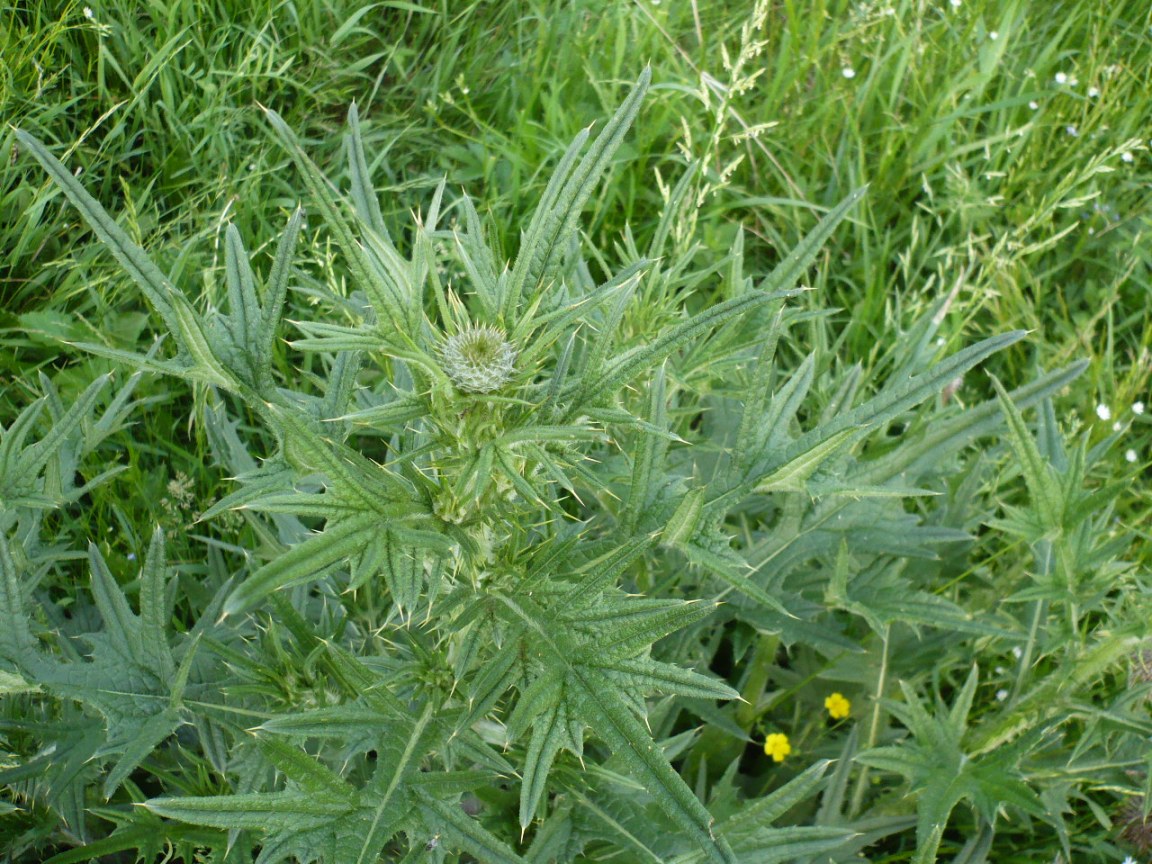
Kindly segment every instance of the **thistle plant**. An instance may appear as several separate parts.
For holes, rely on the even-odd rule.
[[[691,207],[696,166],[687,166],[646,249],[626,236],[615,262],[580,243],[579,216],[643,105],[647,71],[596,137],[583,131],[560,160],[508,267],[488,244],[480,213],[467,196],[449,202],[442,182],[418,221],[401,233],[386,225],[369,175],[355,106],[348,112],[346,194],[326,178],[278,114],[266,113],[340,253],[339,270],[318,281],[292,265],[304,211],[291,213],[264,275],[233,226],[225,231],[225,308],[197,309],[37,139],[16,133],[139,286],[167,339],[146,355],[85,344],[82,348],[137,370],[191,381],[205,406],[198,418],[233,492],[204,510],[205,521],[237,510],[246,522],[187,574],[168,562],[164,532],[156,531],[138,580],[138,612],[96,547],[87,554],[93,613],[78,621],[54,616],[34,586],[53,561],[29,512],[74,503],[46,474],[68,477],[64,447],[75,430],[112,428],[85,394],[37,445],[23,446],[38,408],[5,432],[0,457],[0,670],[41,729],[22,728],[11,745],[24,754],[55,747],[52,760],[29,755],[0,776],[27,805],[54,813],[77,850],[53,858],[60,863],[133,848],[146,857],[164,835],[190,860],[281,862],[646,860],[715,861],[840,860],[913,829],[917,860],[933,860],[954,809],[966,802],[984,837],[1004,809],[1051,821],[1029,784],[1025,760],[1048,745],[1040,703],[974,745],[965,724],[981,671],[952,663],[953,702],[930,709],[898,674],[924,629],[1012,644],[1023,631],[1004,615],[974,616],[933,582],[972,518],[959,491],[947,513],[918,505],[944,490],[967,445],[998,430],[1007,409],[1014,446],[1031,459],[1019,411],[1045,402],[1083,369],[1079,363],[965,410],[937,398],[954,380],[1025,334],[998,334],[942,359],[932,349],[945,302],[903,334],[899,360],[869,376],[815,353],[796,359],[798,334],[824,317],[805,304],[799,282],[863,191],[843,199],[760,281],[744,274],[743,239],[710,261],[671,230]],[[865,704],[861,726],[779,783],[767,763],[741,777],[744,745],[772,738],[773,764],[794,765],[805,749],[771,726],[788,672],[778,661],[785,650],[794,668],[853,657],[876,661],[853,672],[851,697],[818,695],[838,721]],[[867,772],[927,790],[951,770],[961,781],[894,812],[873,806]],[[297,320],[285,345],[282,319],[296,285],[341,285],[314,320]],[[726,682],[713,673],[724,632],[744,670]],[[197,589],[178,601],[174,579]],[[105,418],[128,410],[121,394]],[[117,828],[95,830],[92,814]]]

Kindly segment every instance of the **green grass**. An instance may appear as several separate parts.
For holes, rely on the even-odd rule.
[[[67,347],[74,340],[145,351],[159,331],[134,287],[14,141],[13,126],[47,143],[185,292],[199,304],[223,304],[224,227],[231,221],[269,267],[276,237],[301,197],[299,175],[268,129],[260,104],[280,112],[321,166],[341,182],[346,107],[356,101],[386,224],[400,233],[445,177],[450,201],[465,188],[490,220],[491,239],[506,261],[514,258],[525,218],[576,132],[610,114],[647,63],[654,81],[639,120],[615,158],[611,182],[597,187],[580,223],[605,270],[649,243],[669,190],[696,159],[701,170],[673,232],[680,249],[695,237],[704,267],[743,237],[747,275],[764,274],[849,191],[868,185],[868,196],[830,241],[807,277],[814,291],[799,303],[834,313],[796,326],[797,341],[779,346],[781,369],[793,370],[813,347],[820,349],[819,405],[832,399],[831,383],[857,363],[880,380],[902,373],[904,334],[941,298],[951,298],[939,332],[941,357],[996,333],[1027,328],[1031,336],[994,357],[986,367],[1011,387],[1082,358],[1089,368],[1056,402],[1064,431],[1109,444],[1088,471],[1087,486],[1112,488],[1116,533],[1132,529],[1141,542],[1117,553],[1145,572],[1152,562],[1146,526],[1152,504],[1144,483],[1152,457],[1152,414],[1134,415],[1133,402],[1152,403],[1152,261],[1148,240],[1152,225],[1152,11],[1140,1],[1040,3],[1004,0],[776,3],[585,0],[355,2],[10,2],[0,2],[0,285],[0,425],[8,425],[46,374],[67,401],[116,365]],[[145,377],[134,422],[101,451],[128,469],[49,523],[73,549],[94,538],[111,558],[143,557],[153,524],[169,529],[184,586],[217,579],[223,531],[206,525],[185,532],[168,484],[187,476],[200,510],[232,489],[203,425],[205,395],[181,383]],[[811,682],[871,680],[853,660],[795,655],[795,665],[772,671],[770,725],[793,730],[798,751],[837,757],[839,742],[811,719],[822,709]],[[1000,582],[1027,580],[1035,564],[1012,534],[983,531],[978,542],[939,567],[941,593],[958,580],[973,580],[972,609],[988,605]],[[1021,504],[1023,484],[1003,444],[947,488],[957,513],[973,495]],[[1070,836],[1084,860],[1119,861],[1128,850],[1101,821],[1116,797],[1103,789],[1070,805]],[[330,237],[313,214],[299,246],[304,289],[338,291]],[[997,861],[1052,860],[1041,834],[1006,827]],[[732,621],[714,636],[731,656],[751,658],[756,634]],[[995,395],[986,373],[977,369],[948,397],[971,406]],[[1123,702],[1124,671],[1111,667],[1094,685],[1099,706]],[[924,667],[916,681],[950,705],[967,669],[939,681]],[[1064,735],[1113,744],[1087,706]],[[1005,645],[987,644],[965,656],[986,671],[1011,666]],[[668,322],[655,302],[624,321],[637,334]],[[1004,676],[981,683],[974,713],[993,715]],[[908,861],[914,844],[888,838],[871,860]],[[1069,644],[1116,623],[1103,615],[1063,635]],[[929,642],[919,662],[956,663],[956,650]],[[715,279],[690,287],[693,309],[717,300]],[[288,318],[305,317],[316,298],[294,291]],[[965,840],[961,821],[944,840],[953,854]],[[733,668],[733,687],[750,683]],[[61,842],[47,818],[45,837]],[[775,783],[762,771],[759,792]]]

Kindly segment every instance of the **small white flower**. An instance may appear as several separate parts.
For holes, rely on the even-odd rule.
[[[1106,421],[1110,420],[1112,416],[1110,408],[1105,404],[1101,403],[1097,405],[1095,410],[1099,420]]]
[[[1078,137],[1079,133],[1077,127],[1074,125],[1068,125],[1065,130],[1066,134],[1072,137]]]
[[[949,0],[950,4],[953,8],[958,8],[961,6],[962,0]]]
[[[84,17],[90,20],[94,19],[94,14],[93,10],[89,7],[85,6],[83,10]]]
[[[1039,109],[1039,103],[1034,100],[1028,103],[1029,108],[1034,111]]]
[[[998,31],[992,31],[988,33],[988,38],[992,41],[996,41],[999,37]]]
[[[1068,80],[1068,76],[1063,72],[1057,72],[1055,75],[1055,80],[1056,84],[1061,85],[1066,84]]]
[[[1087,94],[1088,98],[1095,98],[1099,97],[1100,93],[1099,89],[1093,86],[1088,89]]]
[[[1121,160],[1127,163],[1131,163],[1135,160],[1133,155],[1130,151],[1126,151],[1121,154]]]
[[[1133,449],[1128,449],[1125,453],[1125,458],[1127,462],[1131,463],[1135,463],[1138,458],[1137,452]]]
[[[1145,405],[1142,401],[1138,401],[1133,403],[1132,408],[1132,412],[1135,414],[1140,415],[1144,414],[1145,410]]]
[[[136,559],[136,554],[132,552],[129,552],[126,557],[128,561],[135,561]]]
[[[1122,429],[1122,425],[1120,421],[1117,421],[1113,424],[1112,429],[1114,432],[1118,432]]]
[[[1130,856],[1126,856],[1122,863],[1123,864],[1139,864],[1134,857]]]
[[[850,79],[854,78],[856,74],[855,70],[851,67],[844,67],[842,71],[843,78]]]
[[[1023,649],[1019,646],[1014,646],[1011,650],[1012,653],[1017,660],[1021,659],[1023,655]]]
[[[997,700],[1002,702],[1006,700],[1009,694],[1007,689],[999,689],[995,694]]]

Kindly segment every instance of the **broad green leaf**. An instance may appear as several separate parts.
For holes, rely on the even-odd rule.
[[[273,738],[262,738],[259,742],[262,751],[279,771],[309,794],[354,806],[357,798],[355,789],[338,776],[335,772],[300,749]]]
[[[788,289],[795,285],[806,269],[813,263],[828,239],[854,206],[863,198],[867,191],[866,186],[852,192],[832,210],[825,215],[820,221],[785,257],[757,288],[764,292],[776,292]]]
[[[375,737],[386,732],[391,727],[387,720],[395,718],[367,705],[350,703],[342,705],[274,717],[259,724],[258,730],[277,734],[324,739],[350,739],[358,736]]]
[[[42,864],[88,864],[92,861],[116,860],[116,854],[133,850],[145,860],[161,857],[165,840],[175,843],[186,842],[206,846],[218,840],[219,835],[213,830],[196,828],[175,824],[165,824],[155,815],[145,810],[133,814],[133,822],[127,827],[118,828],[109,836],[87,843],[80,847],[56,854],[45,860]]]
[[[348,110],[348,130],[344,138],[351,189],[350,197],[357,215],[362,223],[381,236],[388,237],[388,233],[383,220],[378,198],[375,192],[364,151],[357,105],[353,101]],[[352,16],[355,18],[370,8],[366,6]]]
[[[0,656],[13,663],[24,665],[35,655],[36,645],[28,625],[29,619],[25,604],[21,582],[5,536],[0,531]]]
[[[229,496],[231,507],[224,509],[250,510],[258,512],[291,514],[302,517],[336,520],[347,518],[364,512],[363,508],[331,494],[316,494],[300,492],[277,492],[260,494],[259,489],[244,489],[244,498]],[[392,515],[399,516],[408,511],[406,506],[401,505],[384,509]],[[223,511],[214,509],[215,514]]]
[[[800,774],[769,794],[747,804],[720,823],[720,827],[736,842],[740,838],[772,825],[794,807],[815,794],[822,787],[825,773],[831,764],[830,760],[819,760],[807,768]]]
[[[703,850],[708,859],[719,864],[734,864],[738,860],[726,842],[713,833],[711,816],[653,743],[647,731],[632,713],[603,674],[587,668],[573,667],[575,684],[586,707],[596,722],[592,724],[596,731],[625,762],[633,773],[681,830],[693,837]]]
[[[24,450],[24,443],[31,432],[47,404],[47,397],[41,397],[23,409],[12,422],[0,439],[0,474],[5,486],[13,486],[21,477],[21,472],[17,470],[17,462]],[[34,474],[40,468],[34,468]]]
[[[121,589],[109,570],[97,546],[91,542],[88,547],[88,558],[91,577],[91,589],[94,601],[104,623],[106,633],[112,646],[125,662],[134,661],[143,665],[144,659],[139,620],[132,611]]]
[[[160,743],[175,731],[182,722],[179,711],[171,707],[166,708],[149,718],[140,728],[136,735],[127,744],[116,763],[106,776],[102,790],[105,798],[110,798],[119,787],[150,753],[158,747]]]
[[[910,471],[920,472],[925,468],[937,465],[943,453],[955,453],[979,437],[993,433],[1004,421],[1004,415],[998,399],[993,399],[967,409],[953,417],[934,421],[921,436],[908,441],[891,453],[856,468],[850,476],[854,482],[879,483]],[[1012,391],[1009,395],[1018,408],[1027,408],[1059,392],[1083,373],[1088,366],[1088,361],[1079,361],[1070,366],[1048,373]]]
[[[660,365],[651,383],[648,411],[648,421],[655,431],[644,431],[638,436],[632,456],[632,471],[628,499],[623,513],[622,524],[625,532],[634,533],[641,516],[655,496],[658,487],[664,480],[657,467],[663,462],[668,446],[667,439],[660,433],[668,428],[665,366]]]
[[[629,289],[618,293],[613,304],[591,338],[586,338],[587,344],[585,352],[586,358],[580,375],[587,380],[595,380],[603,371],[605,359],[617,338],[617,332],[625,313],[632,299],[632,293]]]
[[[678,349],[700,335],[751,310],[800,292],[793,290],[769,294],[753,292],[725,301],[701,312],[667,331],[645,346],[633,348],[610,361],[594,381],[584,382],[567,411],[569,418],[578,415],[587,405],[594,405],[605,396],[615,392],[643,371],[657,365]]]
[[[768,409],[771,385],[775,371],[775,358],[776,350],[782,331],[783,311],[781,302],[780,307],[771,318],[768,335],[757,356],[747,395],[744,399],[740,425],[731,461],[732,469],[738,469],[752,462],[753,453],[758,451],[758,443],[763,442],[771,431],[768,423],[764,421]],[[785,387],[798,387],[800,383],[798,368]],[[801,367],[810,361],[807,357]]]
[[[419,717],[415,717],[407,730],[406,740],[397,736],[395,740],[389,741],[380,755],[377,775],[372,779],[371,790],[373,796],[370,803],[375,806],[373,822],[378,822],[393,800],[406,797],[405,778],[410,772],[418,771],[420,761],[435,744],[433,740],[436,725],[431,723],[434,709],[431,703],[427,703]]]
[[[634,853],[629,859],[657,864],[667,864],[665,858],[652,849],[648,839],[640,837],[613,814],[576,788],[571,793],[584,811],[605,825],[615,844],[621,848],[640,854],[638,859]],[[700,856],[705,854],[702,850]]]
[[[1041,520],[1047,531],[1056,532],[1062,528],[1065,500],[1063,491],[1048,462],[1041,456],[1034,438],[1027,428],[1020,412],[996,376],[990,376],[1007,423],[1009,440],[1019,462],[1033,503]]]
[[[653,263],[650,259],[641,259],[631,263],[603,283],[568,305],[545,314],[534,317],[525,316],[509,338],[515,344],[525,346],[518,356],[518,365],[522,368],[531,368],[540,356],[551,349],[554,343],[566,333],[576,334],[574,325],[606,300],[617,294],[624,298],[631,296],[633,286]],[[610,331],[615,329],[615,323],[609,323],[604,329]],[[563,374],[558,367],[557,373],[562,378]]]
[[[573,828],[570,808],[561,809],[557,808],[551,812],[546,820],[536,830],[530,846],[524,857],[526,864],[548,864],[561,860],[567,851]]]
[[[143,805],[158,815],[194,824],[204,825],[226,830],[241,829],[260,831],[296,831],[320,827],[341,816],[347,815],[351,808],[348,803],[307,793],[293,792],[277,792],[195,797],[166,797],[151,799]]]
[[[273,265],[266,282],[266,292],[261,313],[260,339],[256,353],[258,357],[257,372],[270,368],[279,325],[287,297],[287,292],[292,272],[292,257],[298,237],[304,221],[303,208],[297,207],[290,218],[279,241]]]
[[[278,114],[270,109],[265,109],[267,117],[277,136],[295,162],[307,188],[319,206],[323,217],[341,249],[356,282],[367,294],[382,323],[387,322],[389,329],[402,345],[408,338],[413,298],[403,296],[400,286],[390,279],[356,236],[352,226],[345,214],[346,204],[340,200],[320,170],[304,151],[293,132]]]
[[[175,377],[198,382],[208,383],[202,370],[197,366],[189,363],[186,358],[167,361],[155,360],[150,351],[148,355],[108,347],[97,343],[79,342],[73,343],[73,347],[96,356],[122,363],[136,370]]]
[[[891,384],[863,405],[842,413],[804,434],[778,452],[771,454],[760,470],[767,473],[848,430],[869,426],[876,427],[885,423],[919,403],[935,396],[945,384],[996,352],[1020,340],[1026,335],[1026,331],[1014,331],[1009,333],[989,338],[967,348],[900,384]]]
[[[548,627],[546,614],[528,597],[511,598],[501,595],[500,600],[516,620],[524,622],[532,634],[547,651],[552,663],[563,669],[574,696],[599,736],[622,758],[636,777],[681,830],[694,838],[710,859],[718,864],[735,864],[735,857],[725,841],[713,835],[712,817],[673,768],[608,678],[600,671],[574,661],[576,655],[575,648],[562,630]]]
[[[602,661],[591,660],[590,665],[598,667],[641,691],[655,691],[692,698],[709,699],[739,699],[739,693],[720,680],[702,675],[693,671],[645,657],[629,659],[606,659]]]
[[[479,861],[494,864],[522,864],[522,860],[514,851],[483,827],[480,822],[467,815],[457,804],[444,802],[421,790],[415,790],[414,795],[423,810],[428,813],[434,824],[442,825],[445,836]]]
[[[27,447],[19,454],[5,454],[4,464],[0,464],[0,469],[11,463],[15,478],[4,471],[0,476],[0,482],[7,485],[15,480],[20,480],[26,483],[39,473],[58,452],[68,438],[88,416],[97,399],[110,379],[111,375],[101,375],[96,378],[81,394],[65,414],[54,421],[51,428],[42,439]],[[8,434],[19,440],[19,429],[9,429]],[[35,421],[35,413],[30,418]]]
[[[386,542],[384,576],[392,597],[398,608],[410,614],[419,601],[420,593],[424,583],[424,567],[423,558],[410,548],[405,548],[395,536],[395,532],[389,532]]]
[[[509,741],[520,739],[537,718],[558,704],[563,694],[563,679],[556,675],[547,673],[539,676],[523,690],[506,724]]]
[[[589,442],[601,442],[607,440],[607,434],[602,430],[580,425],[559,425],[555,426],[526,426],[510,430],[495,440],[497,444],[509,447],[525,442],[546,443]]]
[[[583,609],[594,603],[601,591],[618,581],[631,565],[641,558],[652,547],[655,536],[642,536],[633,538],[626,543],[577,568],[572,574],[577,580],[564,597],[562,606],[574,610]]]
[[[471,200],[466,194],[459,201],[464,217],[465,232],[454,232],[454,239],[459,258],[469,278],[470,285],[488,320],[494,319],[499,312],[497,265],[491,250],[484,240],[483,231],[479,216]]]
[[[790,440],[789,428],[808,393],[814,379],[815,367],[815,354],[809,354],[779,390],[773,395],[761,417],[754,418],[754,430],[751,434],[751,456],[754,458],[762,454],[764,447]]]
[[[759,493],[774,491],[805,491],[808,480],[821,465],[833,458],[842,447],[853,439],[861,436],[866,430],[855,428],[847,428],[816,444],[809,450],[796,456],[757,481],[755,491]]]
[[[587,130],[578,135],[557,168],[527,229],[501,303],[501,318],[511,323],[525,293],[531,295],[544,278],[565,245],[569,235],[575,231],[577,220],[599,177],[618,148],[637,114],[651,78],[651,69],[645,68],[635,86],[577,165],[573,166],[577,155],[587,137]]]
[[[692,539],[697,533],[703,513],[706,488],[699,486],[685,493],[663,529],[661,541],[669,546],[678,547]]]
[[[510,634],[498,652],[489,656],[481,675],[476,678],[469,690],[468,698],[469,708],[464,724],[469,725],[489,713],[496,703],[511,687],[521,675],[519,667],[521,648],[518,634]]]
[[[173,295],[171,304],[178,329],[174,333],[180,343],[197,366],[197,372],[208,382],[227,390],[234,391],[241,389],[237,378],[221,359],[221,346],[217,345],[205,330],[203,320],[195,311],[190,303],[181,295]]]
[[[321,533],[290,549],[253,573],[232,592],[224,606],[224,615],[233,615],[251,608],[268,595],[283,588],[309,581],[328,568],[360,552],[380,529],[378,515],[361,513],[329,526]]]
[[[261,310],[256,290],[256,279],[252,270],[248,252],[237,228],[230,222],[225,232],[225,275],[229,299],[229,315],[226,322],[236,348],[250,359],[251,348],[260,344]]]
[[[427,410],[425,403],[419,398],[410,396],[399,396],[384,404],[362,409],[334,418],[335,421],[348,421],[355,425],[370,426],[376,428],[404,428],[409,422],[425,417]]]
[[[953,735],[959,739],[963,737],[967,730],[968,724],[968,716],[971,710],[978,682],[978,667],[974,664],[965,683],[956,695],[952,706],[947,715],[947,721]]]
[[[18,674],[14,674],[0,669],[0,696],[11,695],[15,695],[40,692],[41,688],[37,685],[28,682]]]
[[[703,568],[733,589],[780,614],[789,618],[796,617],[779,598],[768,592],[751,578],[752,570],[749,564],[734,552],[730,555],[722,555],[694,543],[681,544],[680,549],[691,562]]]
[[[292,340],[288,344],[296,350],[335,353],[347,351],[386,351],[387,343],[374,328],[360,327],[350,327],[322,322],[292,322],[306,337]]]
[[[716,604],[698,601],[628,599],[617,605],[601,604],[590,609],[578,618],[582,624],[603,624],[603,632],[579,656],[594,663],[598,660],[634,657],[653,643],[676,631],[686,628],[715,612]]]
[[[568,737],[564,702],[561,696],[535,721],[523,767],[519,813],[520,826],[523,830],[532,822],[540,800],[545,791],[547,777],[555,756]]]
[[[291,410],[269,405],[267,411],[282,429],[285,456],[301,468],[325,473],[342,498],[356,502],[364,511],[374,511],[383,515],[388,505],[399,499],[411,499],[411,486],[389,470],[371,461],[357,451],[317,432],[315,423]],[[413,500],[409,509],[415,516],[422,508]]]
[[[68,169],[35,138],[22,130],[16,130],[15,134],[21,145],[33,155],[47,171],[81,213],[85,220],[125,270],[142,290],[150,303],[163,320],[169,332],[178,338],[183,331],[171,301],[178,291],[140,247],[136,245],[103,208],[83,187]]]

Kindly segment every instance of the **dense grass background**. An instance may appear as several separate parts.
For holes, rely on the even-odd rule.
[[[691,225],[708,246],[725,249],[743,224],[753,267],[766,270],[847,191],[869,183],[867,201],[834,237],[813,277],[814,306],[839,308],[828,329],[812,327],[845,363],[890,364],[894,336],[940,297],[952,297],[944,331],[951,350],[995,332],[1028,327],[1033,336],[989,367],[1008,383],[1082,357],[1093,364],[1059,403],[1065,428],[1117,439],[1097,469],[1098,478],[1130,478],[1116,509],[1122,524],[1147,538],[1149,417],[1133,414],[1133,402],[1151,402],[1149,333],[1152,61],[1152,12],[1146,2],[1034,2],[1003,0],[775,3],[727,2],[548,0],[521,2],[189,2],[0,2],[0,249],[0,422],[7,424],[41,371],[68,396],[111,365],[63,347],[65,341],[97,341],[125,349],[151,343],[151,326],[134,287],[14,143],[12,125],[45,140],[185,290],[209,302],[220,293],[223,227],[231,220],[253,246],[271,242],[299,199],[299,184],[283,152],[267,135],[260,104],[281,112],[322,165],[337,174],[348,103],[358,103],[387,218],[397,225],[426,204],[439,178],[466,190],[490,212],[506,257],[514,254],[521,220],[547,181],[547,170],[579,129],[610,113],[645,63],[653,66],[653,92],[584,224],[596,248],[611,249],[626,229],[642,241],[653,232],[665,188],[696,158],[712,180]],[[189,421],[195,398],[167,381],[147,383],[135,442],[168,441],[168,446],[134,445],[122,456],[131,469],[94,493],[85,514],[60,517],[65,534],[103,538],[109,554],[141,554],[152,524],[183,524],[174,511],[216,499],[223,488],[200,433]],[[311,225],[301,249],[307,272],[322,280],[332,252],[320,225]],[[961,401],[991,393],[982,372],[958,387]],[[196,558],[196,538],[177,533],[173,557]],[[1151,546],[1129,551],[1147,566]]]
[[[393,217],[420,206],[441,175],[486,202],[504,229],[503,248],[514,252],[517,215],[537,193],[543,168],[580,127],[605,114],[645,62],[654,66],[655,92],[609,186],[586,218],[589,232],[607,247],[626,224],[643,237],[661,203],[654,177],[675,178],[687,155],[702,159],[724,187],[703,201],[697,218],[708,243],[726,244],[737,222],[751,231],[751,249],[766,265],[847,190],[868,183],[872,191],[852,230],[839,233],[816,282],[824,303],[840,306],[845,353],[857,359],[882,353],[890,326],[906,323],[927,300],[955,292],[953,338],[1017,326],[1034,329],[1037,337],[1010,359],[1017,378],[1033,365],[1088,354],[1099,359],[1074,404],[1087,419],[1098,400],[1120,409],[1139,397],[1147,380],[1146,336],[1148,159],[1145,122],[1152,74],[1147,35],[1152,15],[1143,3],[770,3],[760,29],[740,36],[753,13],[749,3],[258,3],[15,3],[4,7],[0,115],[70,152],[87,185],[191,288],[212,291],[221,227],[230,219],[249,237],[268,239],[298,196],[283,156],[267,140],[258,104],[272,106],[305,135],[318,155],[338,156],[343,115],[353,99],[360,105]],[[124,280],[40,178],[17,158],[6,130],[0,183],[6,256],[0,276],[4,328],[36,322],[48,340],[88,327],[108,339],[135,340],[141,323],[128,313]],[[22,373],[56,352],[26,352],[36,338],[10,340]],[[756,48],[736,71],[742,44]]]
[[[338,165],[344,112],[353,100],[361,107],[388,217],[397,221],[426,203],[441,176],[483,202],[504,232],[498,239],[511,257],[523,213],[542,188],[545,169],[580,128],[609,113],[644,63],[652,64],[656,86],[608,184],[593,202],[584,224],[598,247],[611,248],[626,225],[643,240],[662,204],[657,182],[673,183],[688,159],[702,159],[715,187],[695,216],[704,242],[723,249],[742,224],[753,261],[766,268],[849,189],[871,184],[852,226],[837,233],[813,281],[816,305],[838,307],[835,332],[844,361],[877,364],[894,341],[891,335],[939,297],[954,297],[945,331],[952,349],[978,336],[1024,326],[1035,336],[992,366],[1008,382],[1082,356],[1095,361],[1065,403],[1070,427],[1091,423],[1101,439],[1122,425],[1110,456],[1114,473],[1132,476],[1148,462],[1148,429],[1129,407],[1146,398],[1149,375],[1149,135],[1151,11],[1142,2],[949,2],[764,4],[757,22],[752,3],[596,2],[158,2],[122,2],[5,4],[0,32],[0,116],[64,150],[87,186],[190,292],[217,296],[223,225],[232,220],[251,241],[269,243],[300,196],[284,155],[268,138],[259,105],[275,108],[299,131],[322,164]],[[150,337],[135,290],[43,177],[20,158],[6,126],[0,167],[0,368],[4,409],[39,368],[58,378],[65,392],[82,387],[105,363],[60,352],[60,339],[95,340],[125,348]],[[204,443],[188,440],[188,465],[135,470],[120,480],[156,492],[178,471],[200,476]],[[149,413],[164,437],[182,439],[185,409]],[[1118,512],[1136,526],[1149,507],[1143,489],[1132,486]],[[133,546],[141,512],[115,518]],[[330,252],[317,236],[304,256],[320,264]],[[981,374],[958,393],[989,392]],[[1114,420],[1098,421],[1096,405],[1108,405]],[[157,398],[179,399],[165,384]]]

